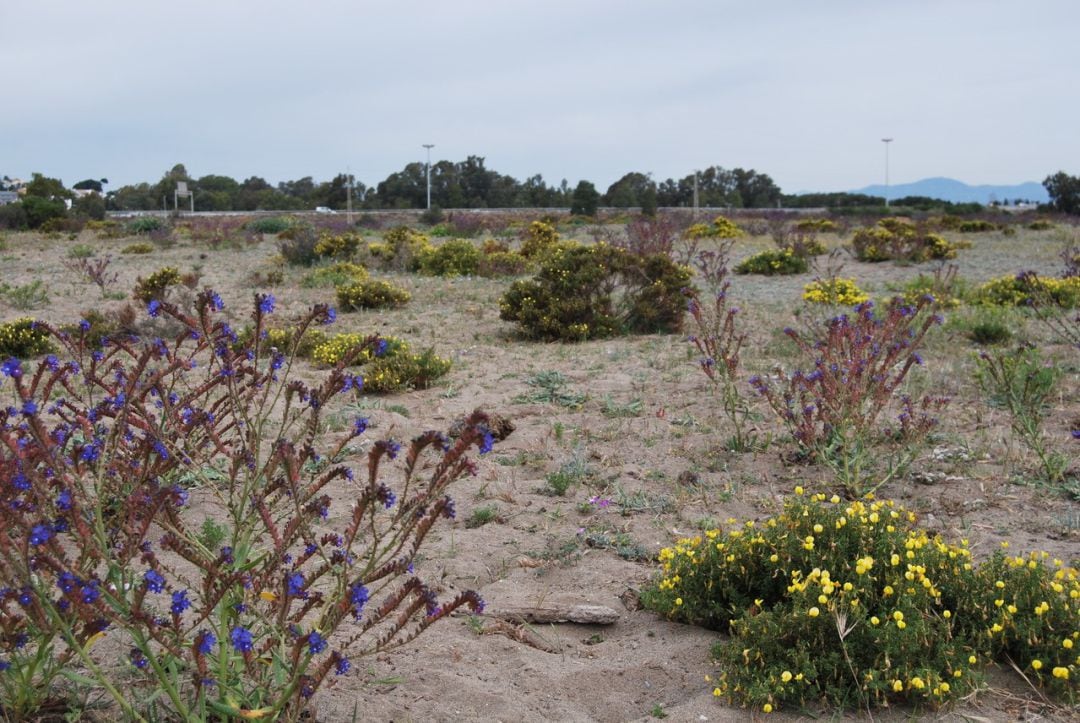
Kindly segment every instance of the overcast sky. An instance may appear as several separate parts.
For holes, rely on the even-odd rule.
[[[298,1],[0,0],[0,174],[27,178],[36,170],[71,184],[85,178],[108,178],[111,186],[157,179],[179,161],[194,175],[261,176],[272,183],[307,176],[323,181],[347,168],[369,186],[425,155],[422,143],[433,143],[432,160],[484,156],[488,167],[521,180],[540,172],[547,182],[591,180],[602,190],[628,171],[650,172],[659,181],[711,165],[752,168],[767,173],[787,192],[850,189],[884,181],[884,137],[892,137],[889,178],[894,184],[945,175],[973,184],[1039,181],[1057,169],[1080,174],[1079,0],[779,0],[522,0]]]

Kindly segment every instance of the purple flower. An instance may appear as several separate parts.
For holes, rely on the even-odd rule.
[[[34,546],[40,546],[45,544],[53,536],[53,529],[49,526],[40,524],[33,526],[29,539],[30,544]]]
[[[140,650],[136,648],[132,648],[129,653],[129,660],[135,667],[141,670],[146,668],[148,665],[148,661]]]
[[[16,472],[12,479],[12,483],[16,490],[24,491],[30,488],[30,484],[29,480],[23,472]]]
[[[97,601],[100,597],[100,592],[97,581],[91,580],[82,586],[81,591],[81,601],[86,604],[91,604]]]
[[[321,322],[324,325],[329,325],[335,323],[337,318],[337,314],[336,310],[332,307],[327,307],[325,314]]]
[[[0,660],[0,672],[7,671],[11,666],[11,662],[4,660]]]
[[[161,302],[156,299],[152,299],[147,306],[147,311],[150,316],[155,318],[159,316],[161,307]]]
[[[50,354],[45,357],[45,362],[50,371],[57,371],[59,367],[59,362],[56,356],[52,354]]]
[[[274,312],[275,306],[275,297],[271,294],[258,294],[256,295],[259,311],[264,314],[270,314]]]
[[[210,653],[216,644],[217,640],[213,633],[208,631],[201,631],[197,638],[196,646],[199,653],[204,655]]]
[[[483,455],[489,453],[492,449],[495,440],[493,434],[485,428],[483,433],[483,437],[479,449],[479,454]]]
[[[316,631],[312,631],[308,636],[307,640],[310,654],[315,655],[325,651],[327,644],[326,640]]]
[[[358,417],[354,422],[353,429],[355,435],[359,435],[364,433],[368,427],[369,423],[369,419],[366,417]]]
[[[224,307],[224,303],[220,296],[217,292],[212,292],[210,298],[210,303],[212,307],[215,311],[221,311]]]
[[[387,351],[388,346],[388,342],[384,339],[379,339],[375,346],[374,352],[374,356],[381,357],[385,355]]]
[[[349,594],[349,601],[353,608],[353,615],[358,621],[361,616],[363,608],[369,599],[369,593],[366,587],[361,582],[356,582],[350,587]]]
[[[144,574],[144,580],[147,590],[153,593],[160,593],[163,591],[165,584],[165,580],[163,576],[154,569],[149,569]]]
[[[25,416],[31,416],[37,413],[38,409],[36,403],[31,400],[28,400],[23,403],[23,405],[21,409],[21,413]]]
[[[186,590],[174,591],[172,595],[171,612],[175,615],[180,615],[187,609],[191,607],[191,603],[187,598],[188,593]]]
[[[71,592],[79,585],[80,581],[74,574],[69,571],[65,571],[59,575],[56,583],[59,588],[66,594]]]
[[[91,327],[91,323],[86,319],[81,319],[79,322],[79,326],[80,330],[84,333],[90,331]]]
[[[351,669],[351,662],[346,658],[342,656],[335,661],[335,674],[340,676],[345,674]]]
[[[287,576],[287,594],[292,597],[306,598],[307,594],[304,588],[305,581],[302,573],[298,572],[293,572]]]
[[[251,632],[241,626],[233,627],[230,633],[230,641],[235,650],[242,653],[250,652],[253,648],[253,641]]]
[[[9,376],[15,378],[20,377],[22,373],[20,362],[17,358],[9,358],[0,365],[0,372],[5,376]]]

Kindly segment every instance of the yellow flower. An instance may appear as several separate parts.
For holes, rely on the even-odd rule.
[[[816,607],[811,607],[808,611],[808,615],[813,618],[817,617],[820,613],[819,608],[815,606]]]
[[[675,601],[675,605],[680,607],[683,603],[683,599],[681,597],[677,597]]]
[[[786,670],[782,672],[781,677],[782,682],[786,683],[791,681],[793,676],[789,671]]]
[[[880,619],[876,616],[872,616],[870,620],[872,624],[872,625],[876,626],[880,624]]]
[[[796,486],[794,489],[795,496],[796,495],[800,496],[804,494],[804,490],[802,486]]]
[[[824,528],[820,523],[814,525],[813,529],[816,534],[820,534],[823,532]]]
[[[712,693],[714,697],[720,697],[722,694],[721,690],[719,687],[715,687]]]
[[[1039,659],[1035,659],[1031,661],[1031,666],[1034,670],[1038,671],[1043,667],[1043,663]]]
[[[903,612],[898,610],[894,612],[892,616],[895,621],[903,621],[904,617]]]
[[[1069,680],[1069,669],[1065,667],[1059,667],[1054,668],[1052,672],[1054,677],[1065,680]]]
[[[948,619],[952,618],[951,617],[951,613],[949,610],[945,610],[942,614],[943,618]]]
[[[763,712],[767,714],[771,713],[773,711],[773,707],[771,704],[767,703],[763,705]]]
[[[975,655],[970,655],[968,660],[969,664],[973,664],[972,665],[976,664],[977,660],[977,659]]]
[[[1062,641],[1062,646],[1067,649],[1072,649],[1073,645],[1073,641],[1069,638],[1067,638]]]
[[[904,688],[902,681],[898,679],[893,681],[892,687],[893,691],[898,692],[902,692]]]

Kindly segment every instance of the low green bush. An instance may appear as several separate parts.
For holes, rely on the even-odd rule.
[[[334,235],[323,235],[314,246],[314,252],[321,257],[328,257],[340,260],[348,260],[354,257],[359,250],[362,243],[361,237],[353,232]]]
[[[821,703],[861,709],[903,703],[935,707],[962,698],[980,687],[981,669],[993,661],[1014,662],[1031,681],[1069,700],[1075,700],[1080,643],[1079,572],[1043,554],[1011,558],[1000,552],[976,566],[965,540],[956,545],[917,526],[915,514],[890,501],[848,502],[822,494],[806,497],[798,487],[795,496],[785,503],[783,512],[767,520],[714,529],[661,550],[662,573],[641,595],[646,607],[674,620],[729,632],[731,637],[715,644],[712,655],[719,665],[714,695],[766,712]]]
[[[161,218],[154,216],[143,216],[131,220],[126,224],[126,229],[129,234],[143,235],[158,231],[167,230],[169,226],[168,222]]]
[[[319,267],[315,269],[301,280],[301,286],[308,288],[327,286],[340,286],[367,280],[369,276],[367,269],[361,265],[350,262],[339,262],[328,266]]]
[[[515,281],[500,300],[500,316],[503,320],[515,322],[526,336],[535,339],[577,341],[630,333],[671,333],[681,330],[686,303],[681,291],[690,283],[691,271],[660,254],[642,256],[602,243],[588,245],[560,243],[555,244],[544,256],[536,277]]]
[[[155,247],[153,244],[145,242],[137,242],[126,246],[121,249],[121,254],[142,255],[149,254],[155,251]]]
[[[529,259],[516,252],[508,251],[494,251],[482,255],[478,263],[476,272],[479,276],[489,278],[509,276],[519,276],[528,273],[532,266]]]
[[[370,279],[337,287],[337,301],[342,311],[347,311],[360,309],[393,308],[402,306],[411,299],[411,294],[406,290],[387,281],[375,279]]]
[[[38,326],[36,321],[30,318],[20,318],[10,322],[0,324],[0,358],[5,359],[12,358],[27,359],[48,353],[54,350],[53,346],[50,342],[48,332]]]
[[[734,271],[738,274],[787,275],[807,272],[809,268],[806,258],[797,254],[790,248],[766,250],[753,255],[736,265]]]
[[[962,233],[980,233],[994,231],[1000,228],[997,224],[985,220],[977,219],[966,220],[958,224],[956,230]]]
[[[250,231],[256,233],[273,235],[280,234],[288,229],[291,225],[290,218],[278,216],[276,217],[266,217],[253,219],[247,223],[246,228]]]
[[[181,284],[181,275],[176,267],[162,267],[145,278],[138,277],[133,292],[134,298],[147,302],[164,299],[170,287]]]
[[[866,262],[879,262],[889,260],[918,263],[929,260],[944,260],[956,258],[957,250],[964,245],[953,243],[938,234],[926,232],[907,219],[893,217],[879,220],[875,226],[859,229],[854,234],[851,243],[851,249],[858,260]]]
[[[435,276],[468,276],[476,274],[482,257],[481,251],[470,241],[463,239],[451,239],[438,246],[431,246],[423,248],[418,255],[419,268],[422,273]]]

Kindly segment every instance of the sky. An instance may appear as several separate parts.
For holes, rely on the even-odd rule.
[[[628,171],[651,173],[654,179],[680,178],[710,165],[767,172],[785,192],[851,190],[884,181],[888,145],[888,174],[892,184],[945,175],[971,184],[1036,182],[1059,170],[1080,174],[1079,3],[1075,0],[757,0],[411,0],[407,2],[356,0],[189,0],[175,4],[141,0],[1,0],[0,16],[0,175],[25,178],[37,171],[71,184],[86,178],[108,178],[110,187],[158,179],[177,162],[192,175],[260,176],[272,183],[309,176],[321,182],[347,170],[370,186],[426,155],[422,144],[432,143],[431,162],[483,156],[487,167],[522,180],[539,173],[550,185],[589,179],[602,191]]]

